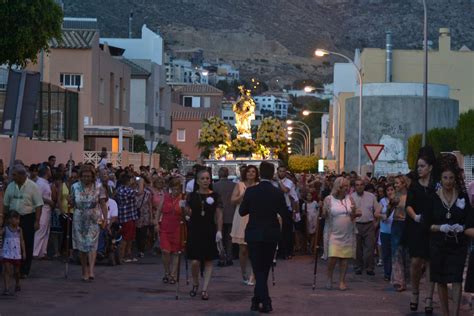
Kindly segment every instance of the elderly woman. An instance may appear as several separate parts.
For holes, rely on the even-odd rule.
[[[441,178],[440,182],[441,186],[431,197],[431,202],[424,214],[424,223],[430,232],[429,247],[430,245],[430,278],[431,282],[437,283],[439,299],[443,315],[447,316],[450,315],[448,302],[448,283],[452,284],[452,294],[454,306],[454,311],[451,315],[459,315],[462,287],[464,267],[466,259],[468,246],[468,238],[463,234],[465,228],[469,233],[474,226],[472,209],[463,183],[461,170],[456,163],[445,163],[449,160],[441,159],[441,167],[440,165]]]
[[[335,180],[331,194],[324,199],[323,214],[326,220],[325,227],[325,239],[327,250],[328,263],[327,280],[326,289],[332,289],[333,274],[336,263],[339,261],[340,267],[339,290],[343,291],[347,289],[345,279],[349,259],[355,258],[355,226],[354,219],[361,215],[356,212],[355,203],[348,194],[350,182],[341,176]]]
[[[176,284],[179,251],[180,253],[183,249],[184,242],[182,232],[186,229],[184,226],[182,210],[183,203],[182,186],[181,181],[177,178],[172,178],[169,183],[170,193],[164,193],[164,200],[162,206],[157,213],[157,218],[160,220],[155,229],[159,233],[160,241],[160,245],[162,252],[162,256],[165,274],[163,278],[163,283]]]
[[[213,265],[212,260],[217,259],[218,255],[216,242],[222,241],[223,207],[219,195],[210,189],[211,179],[209,171],[205,170],[200,170],[197,175],[197,181],[198,187],[197,191],[191,192],[187,198],[187,213],[190,217],[187,247],[187,256],[192,262],[191,266],[192,270],[193,286],[190,292],[191,297],[195,297],[199,286],[199,281],[200,263],[204,262],[204,282],[201,295],[202,300],[208,300],[209,296],[207,290],[212,273]]]
[[[71,190],[70,200],[74,211],[74,215],[72,228],[73,248],[79,250],[82,269],[82,280],[85,281],[93,280],[95,276],[94,271],[99,233],[100,212],[102,212],[103,218],[107,218],[107,208],[106,203],[107,197],[106,192],[100,183],[98,185],[95,180],[95,169],[90,165],[83,165],[79,173],[80,181],[73,184]]]

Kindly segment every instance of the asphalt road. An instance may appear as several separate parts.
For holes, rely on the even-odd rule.
[[[136,263],[131,263],[115,267],[97,266],[95,282],[85,283],[80,280],[80,265],[70,265],[70,274],[67,280],[64,276],[64,264],[59,261],[34,261],[31,276],[26,280],[22,280],[22,291],[14,297],[0,297],[0,315],[153,315],[250,315],[257,314],[249,311],[252,288],[241,283],[240,269],[236,260],[231,267],[215,268],[209,291],[210,301],[202,301],[199,295],[192,299],[188,293],[191,287],[182,282],[179,300],[175,299],[175,285],[167,285],[162,283],[163,270],[160,257],[150,255]],[[420,313],[409,313],[410,292],[396,293],[388,282],[383,281],[382,269],[377,267],[376,276],[355,276],[350,268],[348,275],[348,290],[343,292],[338,290],[328,290],[324,289],[326,267],[325,262],[319,260],[319,271],[316,290],[312,290],[313,259],[308,256],[298,256],[291,260],[279,261],[275,271],[276,287],[270,284],[270,288],[275,315],[422,315],[423,304],[420,302]],[[468,305],[464,302],[462,315],[472,315]],[[439,313],[439,305],[435,297],[435,315]],[[336,268],[335,281],[338,272]],[[184,277],[184,263],[182,270]]]

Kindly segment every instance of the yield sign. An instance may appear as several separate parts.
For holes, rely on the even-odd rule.
[[[379,156],[383,150],[384,149],[384,145],[378,144],[364,144],[364,148],[368,155],[368,156],[372,163],[375,163]]]

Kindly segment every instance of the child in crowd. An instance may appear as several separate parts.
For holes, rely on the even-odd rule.
[[[12,211],[8,215],[5,228],[4,226],[3,239],[4,240],[3,247],[2,256],[4,284],[4,290],[3,295],[14,295],[10,290],[10,280],[13,275],[16,281],[15,292],[20,291],[20,267],[22,259],[26,257],[26,253],[22,230],[19,226],[20,220],[20,215],[16,211]]]
[[[310,253],[313,254],[316,252],[317,233],[317,229],[319,212],[319,206],[318,202],[314,200],[313,196],[309,191],[305,197],[305,201],[303,205],[304,210],[306,214],[306,219],[308,239],[309,244],[310,248]]]

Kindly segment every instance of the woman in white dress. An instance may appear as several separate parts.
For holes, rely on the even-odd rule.
[[[245,231],[248,221],[248,215],[242,217],[239,213],[239,208],[245,193],[246,188],[256,185],[259,181],[259,173],[257,167],[252,165],[249,165],[241,171],[241,180],[234,188],[231,198],[231,202],[236,205],[233,221],[232,228],[230,235],[232,238],[232,242],[239,245],[239,259],[244,283],[248,285],[254,285],[254,277],[248,258],[248,252],[247,245],[245,241]]]
[[[339,261],[340,267],[339,289],[343,291],[347,289],[345,278],[349,259],[355,258],[355,226],[354,219],[361,214],[356,213],[355,203],[348,194],[349,186],[349,181],[340,176],[335,180],[331,194],[324,199],[323,215],[326,219],[325,226],[325,248],[327,249],[328,265],[326,289],[332,289],[333,274],[337,261]]]

